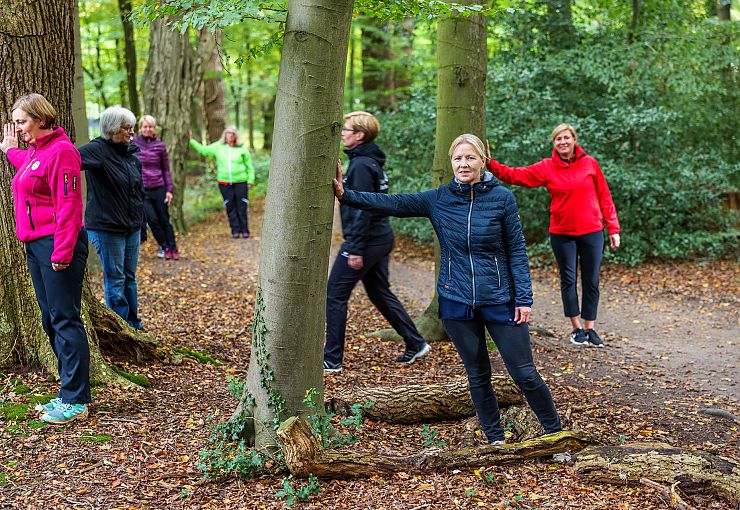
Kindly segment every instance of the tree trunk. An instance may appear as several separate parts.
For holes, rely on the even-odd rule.
[[[274,95],[265,103],[263,110],[263,149],[267,151],[271,151],[273,146],[273,139],[275,115],[275,111],[276,95]]]
[[[86,110],[85,89],[84,74],[82,66],[81,38],[80,27],[79,10],[75,1],[74,8],[74,83],[72,102],[72,114],[74,121],[74,138],[69,137],[78,147],[89,142],[89,133]],[[82,183],[86,182],[83,178]]]
[[[575,47],[576,43],[576,33],[572,18],[571,0],[547,0],[547,24],[550,47],[553,51],[558,51]]]
[[[719,20],[724,21],[731,21],[731,8],[732,0],[720,0],[717,9],[717,15]]]
[[[336,171],[348,36],[354,0],[289,0],[275,111],[275,137],[269,173],[260,258],[259,282],[253,327],[252,347],[247,379],[247,392],[241,400],[238,414],[252,414],[256,447],[268,448],[275,445],[275,431],[281,419],[304,412],[306,408],[302,401],[310,387],[319,390],[319,401],[323,401],[322,353],[324,340],[326,287],[334,202],[331,181]]]
[[[131,0],[118,0],[119,12],[123,28],[124,40],[124,64],[125,66],[129,108],[137,118],[141,115],[137,85],[137,68],[136,51],[134,33],[134,27],[129,18],[132,8],[132,4]]]
[[[51,0],[29,4],[13,0],[9,9],[0,9],[0,26],[6,27],[0,34],[0,46],[8,51],[0,52],[0,67],[3,71],[2,90],[0,94],[0,124],[4,124],[16,98],[32,90],[43,94],[56,109],[58,122],[74,140],[75,132],[72,111],[74,80],[74,35],[75,11],[73,1]],[[7,367],[17,363],[26,365],[38,363],[51,373],[56,374],[56,359],[50,347],[48,338],[42,328],[39,309],[20,243],[16,240],[10,181],[15,170],[9,165],[6,157],[1,157],[0,176],[4,185],[0,187],[0,269],[2,277],[0,288],[0,366]],[[86,280],[84,284],[82,315],[89,341],[91,354],[91,378],[106,383],[112,382],[128,386],[132,384],[114,373],[102,357],[98,344],[99,337],[97,327],[100,323],[118,320],[113,312],[103,307],[94,297]],[[111,331],[106,336],[108,343],[116,343],[123,352],[135,340],[141,359],[154,353],[153,348],[138,347],[139,335],[127,327]],[[153,347],[153,339],[147,337],[146,342]]]
[[[313,475],[320,478],[343,479],[388,475],[400,472],[417,474],[443,470],[494,465],[508,465],[561,453],[579,451],[594,442],[582,434],[573,432],[559,432],[521,443],[514,443],[501,446],[488,445],[454,450],[430,449],[408,456],[394,456],[383,453],[370,453],[347,450],[324,450],[319,439],[312,430],[308,422],[298,417],[291,417],[280,425],[278,432],[286,464],[294,476],[303,478]]]
[[[187,33],[183,35],[166,27],[165,20],[157,20],[150,26],[150,43],[149,57],[142,82],[145,111],[156,118],[159,128],[159,135],[166,145],[168,150],[174,187],[174,196],[170,208],[174,227],[181,232],[186,230],[182,207],[184,194],[186,163],[189,146],[188,135],[189,130],[193,97],[198,89],[199,81],[199,63],[194,52]]]
[[[412,385],[381,387],[368,387],[346,390],[326,401],[327,410],[335,413],[350,414],[352,404],[373,403],[371,407],[362,411],[364,416],[376,421],[405,424],[446,420],[454,420],[475,416],[475,410],[471,402],[467,378],[461,377],[444,384]],[[521,403],[523,399],[518,388],[508,376],[496,375],[492,378],[493,388],[500,406],[504,407]]]
[[[225,94],[223,76],[223,68],[218,48],[221,42],[221,32],[217,31],[215,35],[207,29],[201,29],[199,33],[198,51],[202,64],[202,77],[200,91],[202,116],[208,143],[215,142],[221,137],[226,126],[226,117]]]
[[[682,449],[659,443],[633,443],[620,446],[608,446],[589,448],[579,453],[576,457],[575,472],[591,481],[623,485],[627,483],[639,483],[641,478],[668,483],[680,482],[680,488],[685,492],[693,492],[708,491],[721,497],[735,505],[740,504],[740,463],[736,460],[699,451]]]
[[[435,146],[431,183],[433,188],[449,181],[453,175],[448,154],[449,146],[456,137],[464,133],[472,133],[486,140],[486,89],[487,43],[486,18],[480,16],[458,17],[453,16],[439,21],[437,31],[437,57],[438,73]],[[427,341],[440,340],[448,337],[438,317],[437,291],[421,316],[414,321],[420,333]],[[366,334],[384,339],[401,341],[400,336],[390,328]],[[435,238],[435,279],[439,272],[439,245]],[[480,2],[465,0],[457,3],[472,5]]]
[[[362,40],[362,73],[363,101],[367,110],[372,112],[387,111],[392,103],[392,81],[391,64],[394,58],[390,45],[390,34],[391,22],[372,17],[365,17],[363,21]]]

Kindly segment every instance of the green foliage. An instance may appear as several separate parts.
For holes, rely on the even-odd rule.
[[[351,433],[343,434],[335,428],[331,421],[337,415],[326,412],[323,408],[323,402],[317,402],[320,393],[314,388],[308,390],[303,402],[306,407],[310,412],[308,416],[313,430],[322,441],[322,445],[326,448],[339,448],[356,442],[356,437]],[[355,430],[359,430],[362,424],[362,410],[370,408],[373,404],[369,402],[363,403],[356,403],[351,406],[351,415],[345,418],[340,421],[341,426],[347,428],[351,427]]]
[[[422,424],[422,428],[421,435],[424,440],[423,445],[425,447],[442,446],[446,446],[446,442],[437,439],[437,435],[439,434],[439,429],[435,428],[430,428],[429,424]]]
[[[4,421],[10,422],[25,421],[27,413],[29,409],[29,404],[24,404],[16,403],[8,401],[0,402],[0,416],[2,416]]]
[[[731,42],[737,35],[737,23],[719,23],[704,18],[696,3],[670,1],[671,9],[663,9],[665,2],[642,1],[638,29],[629,43],[630,3],[597,2],[589,7],[576,3],[573,8],[577,44],[567,49],[552,49],[548,13],[543,3],[524,2],[529,7],[506,13],[490,41],[497,58],[488,65],[488,134],[495,159],[516,167],[536,162],[551,155],[550,130],[563,121],[575,125],[581,146],[598,160],[609,182],[622,227],[622,248],[607,252],[607,260],[632,264],[651,258],[672,259],[731,257],[740,250],[739,214],[722,208],[721,193],[740,187],[740,169],[737,134],[740,130],[736,58],[736,50]],[[409,100],[397,111],[380,117],[384,128],[379,142],[389,155],[388,166],[392,192],[413,192],[429,189],[434,135],[433,75],[424,76]],[[530,254],[551,258],[547,236],[549,223],[549,195],[544,188],[530,189],[511,186],[517,199]],[[430,243],[433,233],[427,221],[393,220],[397,232]]]
[[[285,498],[285,504],[291,506],[299,501],[308,501],[310,496],[319,494],[321,490],[317,477],[313,475],[309,475],[308,480],[308,484],[299,486],[297,490],[293,488],[292,484],[288,478],[284,478],[282,481],[283,488],[275,493],[275,497],[280,499]]]

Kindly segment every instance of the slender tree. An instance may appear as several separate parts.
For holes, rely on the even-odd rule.
[[[275,135],[268,182],[260,260],[259,283],[253,327],[252,347],[247,379],[247,388],[236,415],[245,418],[258,448],[275,446],[275,427],[280,419],[305,412],[304,398],[309,388],[318,390],[318,401],[323,403],[322,347],[324,338],[326,285],[334,201],[330,182],[336,171],[348,37],[354,0],[289,0],[275,111]]]
[[[43,94],[57,110],[57,120],[74,142],[75,132],[72,111],[75,65],[74,61],[75,3],[67,0],[47,0],[30,4],[18,2],[16,8],[0,9],[0,46],[5,50],[0,52],[0,124],[7,123],[12,105],[18,96],[31,92]],[[0,286],[0,367],[6,367],[18,363],[39,364],[52,373],[56,373],[56,359],[50,347],[48,339],[41,326],[40,314],[20,243],[16,240],[10,181],[15,171],[4,156],[0,158],[0,233],[0,264],[2,275]],[[91,348],[91,377],[96,380],[129,384],[113,372],[101,355],[100,346],[115,347],[119,353],[134,354],[139,359],[151,353],[151,338],[138,335],[94,297],[86,283],[83,293],[83,318]]]
[[[731,21],[731,10],[732,0],[719,0],[719,3],[717,7],[717,15],[719,20],[726,21]]]
[[[133,24],[130,19],[132,4],[131,0],[118,0],[119,11],[121,22],[123,27],[124,57],[124,64],[126,72],[126,85],[128,102],[128,106],[137,118],[141,115],[137,84],[137,66],[134,30]]]
[[[201,67],[202,75],[200,90],[202,116],[206,134],[206,138],[209,143],[216,141],[220,138],[225,128],[227,120],[223,74],[224,71],[219,50],[221,43],[221,30],[212,33],[209,29],[201,29],[199,33],[198,52],[202,63]]]
[[[85,96],[85,86],[84,73],[82,65],[82,58],[79,11],[76,1],[74,7],[74,87],[72,101],[72,109],[76,139],[75,141],[78,147],[85,144],[89,141],[89,132],[87,118]]]
[[[373,111],[388,111],[392,103],[392,92],[393,87],[391,66],[394,56],[391,47],[391,22],[372,17],[365,17],[362,23],[362,75],[363,99],[366,109]]]
[[[547,28],[550,47],[555,51],[572,48],[576,46],[576,31],[572,19],[572,0],[546,0],[547,8]]]
[[[183,34],[166,26],[165,21],[160,19],[152,23],[150,30],[149,57],[142,82],[145,111],[155,117],[160,127],[160,135],[168,149],[174,186],[174,196],[171,206],[172,216],[175,228],[181,231],[186,230],[182,209],[185,181],[185,167],[189,145],[188,134],[191,124],[192,100],[199,88],[199,62],[187,33]]]
[[[453,16],[438,22],[437,33],[437,93],[435,150],[432,173],[432,186],[435,187],[450,180],[452,173],[448,152],[449,147],[454,138],[463,133],[472,133],[485,140],[485,123],[487,48],[486,18],[481,16]],[[439,317],[436,291],[427,309],[415,321],[418,330],[426,340],[439,340],[447,337]],[[391,328],[368,334],[386,339],[402,340]],[[435,239],[435,274],[439,274],[439,247]],[[476,1],[467,0],[458,2],[467,5],[475,5]]]

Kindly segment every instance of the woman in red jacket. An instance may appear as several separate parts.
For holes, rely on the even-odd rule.
[[[570,318],[573,330],[570,336],[571,344],[604,347],[603,342],[594,329],[599,299],[599,273],[604,247],[604,221],[607,227],[611,248],[618,248],[620,244],[620,229],[616,210],[604,175],[596,159],[590,156],[578,144],[575,130],[570,124],[560,124],[553,131],[551,137],[554,146],[552,157],[529,166],[512,168],[501,164],[489,157],[488,167],[495,176],[506,183],[529,187],[545,186],[551,196],[549,233],[552,247],[560,272],[561,292],[565,316]],[[579,311],[576,279],[576,268],[580,261],[582,285],[582,305]]]
[[[61,127],[54,126],[56,113],[51,104],[40,94],[29,94],[18,99],[12,107],[12,122],[5,124],[0,148],[17,171],[12,181],[17,236],[25,245],[27,263],[41,313],[42,324],[57,358],[60,387],[57,397],[46,404],[36,406],[43,421],[54,424],[62,424],[88,415],[88,404],[91,400],[89,370],[89,345],[80,315],[82,284],[88,253],[88,237],[82,221],[83,212],[80,175],[81,167],[80,155]],[[26,150],[18,148],[19,137],[30,147]]]

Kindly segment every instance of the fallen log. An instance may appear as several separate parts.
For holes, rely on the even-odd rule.
[[[498,446],[489,445],[452,450],[428,449],[414,455],[396,456],[375,452],[362,452],[355,450],[325,450],[308,422],[298,417],[291,417],[281,424],[278,433],[287,467],[295,477],[306,477],[312,474],[320,478],[343,479],[365,477],[401,472],[419,473],[458,468],[513,464],[532,459],[551,456],[558,453],[579,451],[595,442],[579,432],[561,432],[540,437],[529,441]]]
[[[326,401],[326,411],[339,414],[351,414],[352,404],[374,403],[371,407],[363,410],[363,416],[376,421],[403,424],[463,419],[475,415],[475,410],[471,402],[467,380],[464,376],[443,384],[409,385],[378,387],[367,387],[345,391],[334,396]],[[509,376],[494,375],[491,381],[500,407],[522,403],[521,392]]]
[[[639,483],[643,477],[653,481],[671,484],[679,482],[682,490],[687,493],[713,493],[735,505],[740,504],[740,463],[736,460],[711,454],[703,451],[682,449],[659,443],[629,443],[621,446],[605,446],[588,448],[577,454],[574,468],[575,472],[591,481],[620,484],[629,483]]]

